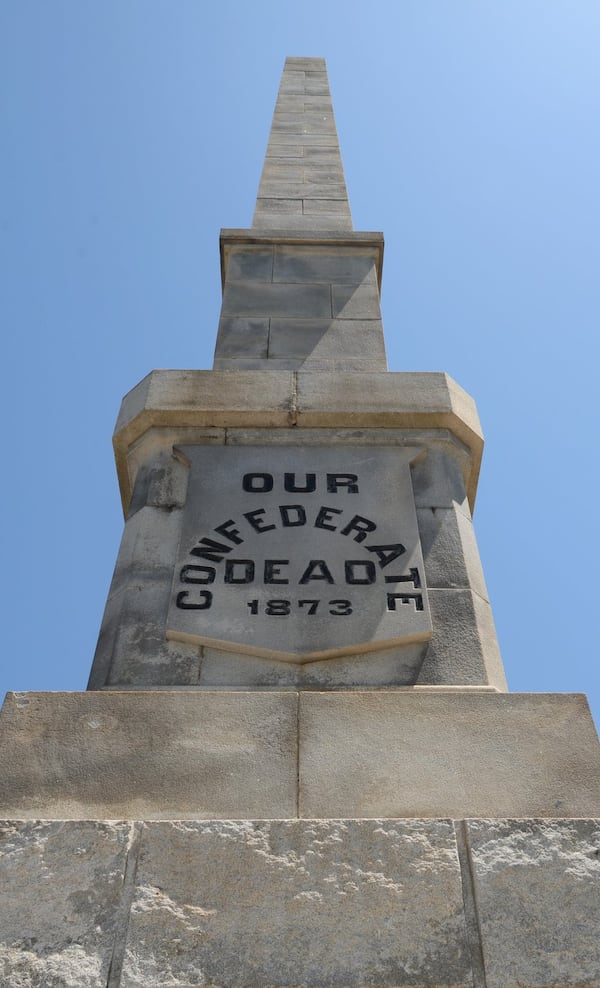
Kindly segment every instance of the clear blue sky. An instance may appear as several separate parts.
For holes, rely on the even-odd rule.
[[[86,683],[122,526],[110,438],[121,397],[154,367],[210,368],[220,304],[218,229],[249,226],[284,56],[326,56],[355,229],[385,231],[386,245],[382,301],[390,370],[446,370],[476,398],[487,439],[475,523],[511,690],[586,691],[600,722],[600,680],[597,637],[598,581],[598,348],[600,306],[600,4],[594,0],[392,0],[388,2],[252,0],[96,0],[4,0],[0,5],[0,203],[3,457],[3,648],[0,689],[82,689]]]

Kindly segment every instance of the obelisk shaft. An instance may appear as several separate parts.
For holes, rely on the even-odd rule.
[[[251,230],[221,231],[223,301],[215,353],[214,370],[278,369],[347,372],[383,372],[387,370],[379,294],[383,247],[382,234],[354,233],[324,59],[317,58],[288,58],[284,66]]]
[[[257,200],[253,224],[254,228],[267,229],[284,227],[297,230],[315,230],[322,229],[353,230],[325,62],[319,58],[287,58],[285,64],[273,119]]]

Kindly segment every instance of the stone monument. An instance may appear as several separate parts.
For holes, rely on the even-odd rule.
[[[226,988],[343,988],[409,986],[500,988],[600,985],[600,748],[583,695],[508,694],[471,520],[483,441],[473,400],[445,374],[387,372],[379,299],[384,237],[353,230],[324,61],[290,57],[285,64],[251,228],[221,231],[223,299],[213,371],[154,371],[124,398],[113,438],[126,525],[86,693],[8,693],[0,718],[1,859],[0,984],[8,987],[120,988],[205,985]]]

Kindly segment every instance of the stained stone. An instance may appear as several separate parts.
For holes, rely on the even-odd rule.
[[[230,817],[295,817],[297,804],[297,696],[290,694],[146,690],[142,691],[90,691],[83,693],[8,693],[0,717],[0,813],[4,818],[99,819],[154,819]]]
[[[575,695],[468,693],[464,692],[430,693],[391,691],[352,693],[301,693],[300,698],[300,815],[304,817],[439,817],[532,816],[558,817],[600,814],[600,748],[585,697]]]
[[[361,986],[472,986],[459,869],[453,830],[449,822],[356,821],[262,822],[215,821],[204,823],[155,823],[145,827],[136,876],[136,888],[129,922],[121,988],[158,988],[164,986],[218,985],[225,988],[281,986],[313,988],[351,988]]]
[[[561,988],[584,985],[596,988],[600,983],[600,820],[571,819],[563,821],[517,820],[486,820],[468,821],[467,828],[477,912],[481,935],[487,988]]]
[[[32,821],[28,822],[0,822],[0,980],[3,988],[93,988],[106,985],[116,939],[128,915],[120,909],[128,854],[136,839],[136,825],[124,823],[80,821],[73,823]]]

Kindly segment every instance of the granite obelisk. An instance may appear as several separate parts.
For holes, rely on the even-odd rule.
[[[153,371],[124,398],[113,438],[126,524],[86,693],[8,694],[0,715],[1,842],[0,981],[9,988],[150,988],[201,985],[228,988],[342,988],[410,986],[500,988],[600,985],[600,749],[584,696],[508,694],[471,518],[483,445],[474,401],[446,374],[387,372],[380,306],[383,236],[353,230],[324,60],[290,57],[285,62],[252,228],[221,231],[223,298],[213,370]]]

